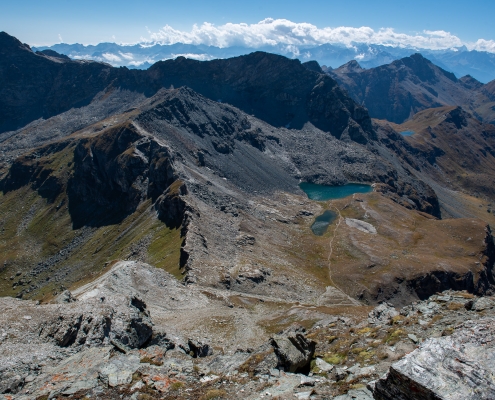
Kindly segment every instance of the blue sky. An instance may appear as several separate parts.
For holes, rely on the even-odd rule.
[[[449,32],[464,42],[474,42],[480,39],[495,40],[495,31],[493,17],[495,13],[495,0],[471,1],[418,0],[412,1],[371,1],[343,0],[339,1],[289,0],[282,1],[252,0],[237,2],[222,0],[201,1],[189,0],[139,2],[123,0],[118,1],[88,0],[83,2],[46,0],[13,1],[4,1],[0,14],[0,29],[17,37],[22,41],[31,45],[47,45],[61,42],[60,38],[67,43],[77,42],[86,44],[110,41],[129,43],[137,42],[142,38],[148,38],[166,25],[178,31],[190,32],[194,23],[200,25],[206,22],[219,26],[229,23],[240,23],[255,24],[267,18],[284,19],[297,23],[309,23],[319,28],[344,26],[357,28],[365,25],[377,31],[381,28],[393,28],[393,32],[414,35],[425,30]]]

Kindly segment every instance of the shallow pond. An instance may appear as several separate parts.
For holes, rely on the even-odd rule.
[[[400,132],[401,135],[406,136],[411,136],[415,134],[415,132],[411,130],[408,130]]]
[[[317,217],[316,218],[314,223],[312,224],[311,229],[314,234],[318,236],[322,236],[327,230],[329,225],[337,218],[338,214],[335,212],[330,210],[326,210],[324,213]]]
[[[355,184],[353,183],[340,186],[331,186],[321,185],[310,183],[304,182],[299,185],[301,189],[305,192],[310,199],[319,201],[323,201],[342,198],[346,197],[355,193],[367,193],[372,191],[372,186],[365,184]]]

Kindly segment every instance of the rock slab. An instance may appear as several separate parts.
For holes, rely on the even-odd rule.
[[[452,336],[429,339],[423,343],[420,347],[396,363],[392,365],[387,375],[376,382],[373,389],[374,398],[378,400],[414,400],[431,399],[456,400],[495,399],[495,319],[488,318],[476,321],[468,321],[459,326]]]

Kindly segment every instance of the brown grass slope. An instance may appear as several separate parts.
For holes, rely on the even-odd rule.
[[[411,148],[411,161],[416,169],[426,174],[436,182],[450,189],[463,190],[472,195],[482,195],[489,198],[495,199],[495,126],[481,123],[470,114],[459,107],[442,107],[422,111],[417,114],[409,121],[393,127],[399,132],[409,130],[414,131],[414,135],[403,138]]]

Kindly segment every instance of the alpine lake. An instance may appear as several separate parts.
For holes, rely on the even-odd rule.
[[[337,186],[329,186],[303,182],[299,186],[311,200],[321,201],[325,201],[343,198],[358,193],[367,193],[372,191],[373,189],[371,185],[350,183],[345,185]],[[312,233],[318,236],[323,236],[327,230],[330,224],[334,222],[338,215],[335,211],[327,210],[324,213],[316,217],[314,222],[311,227]]]

